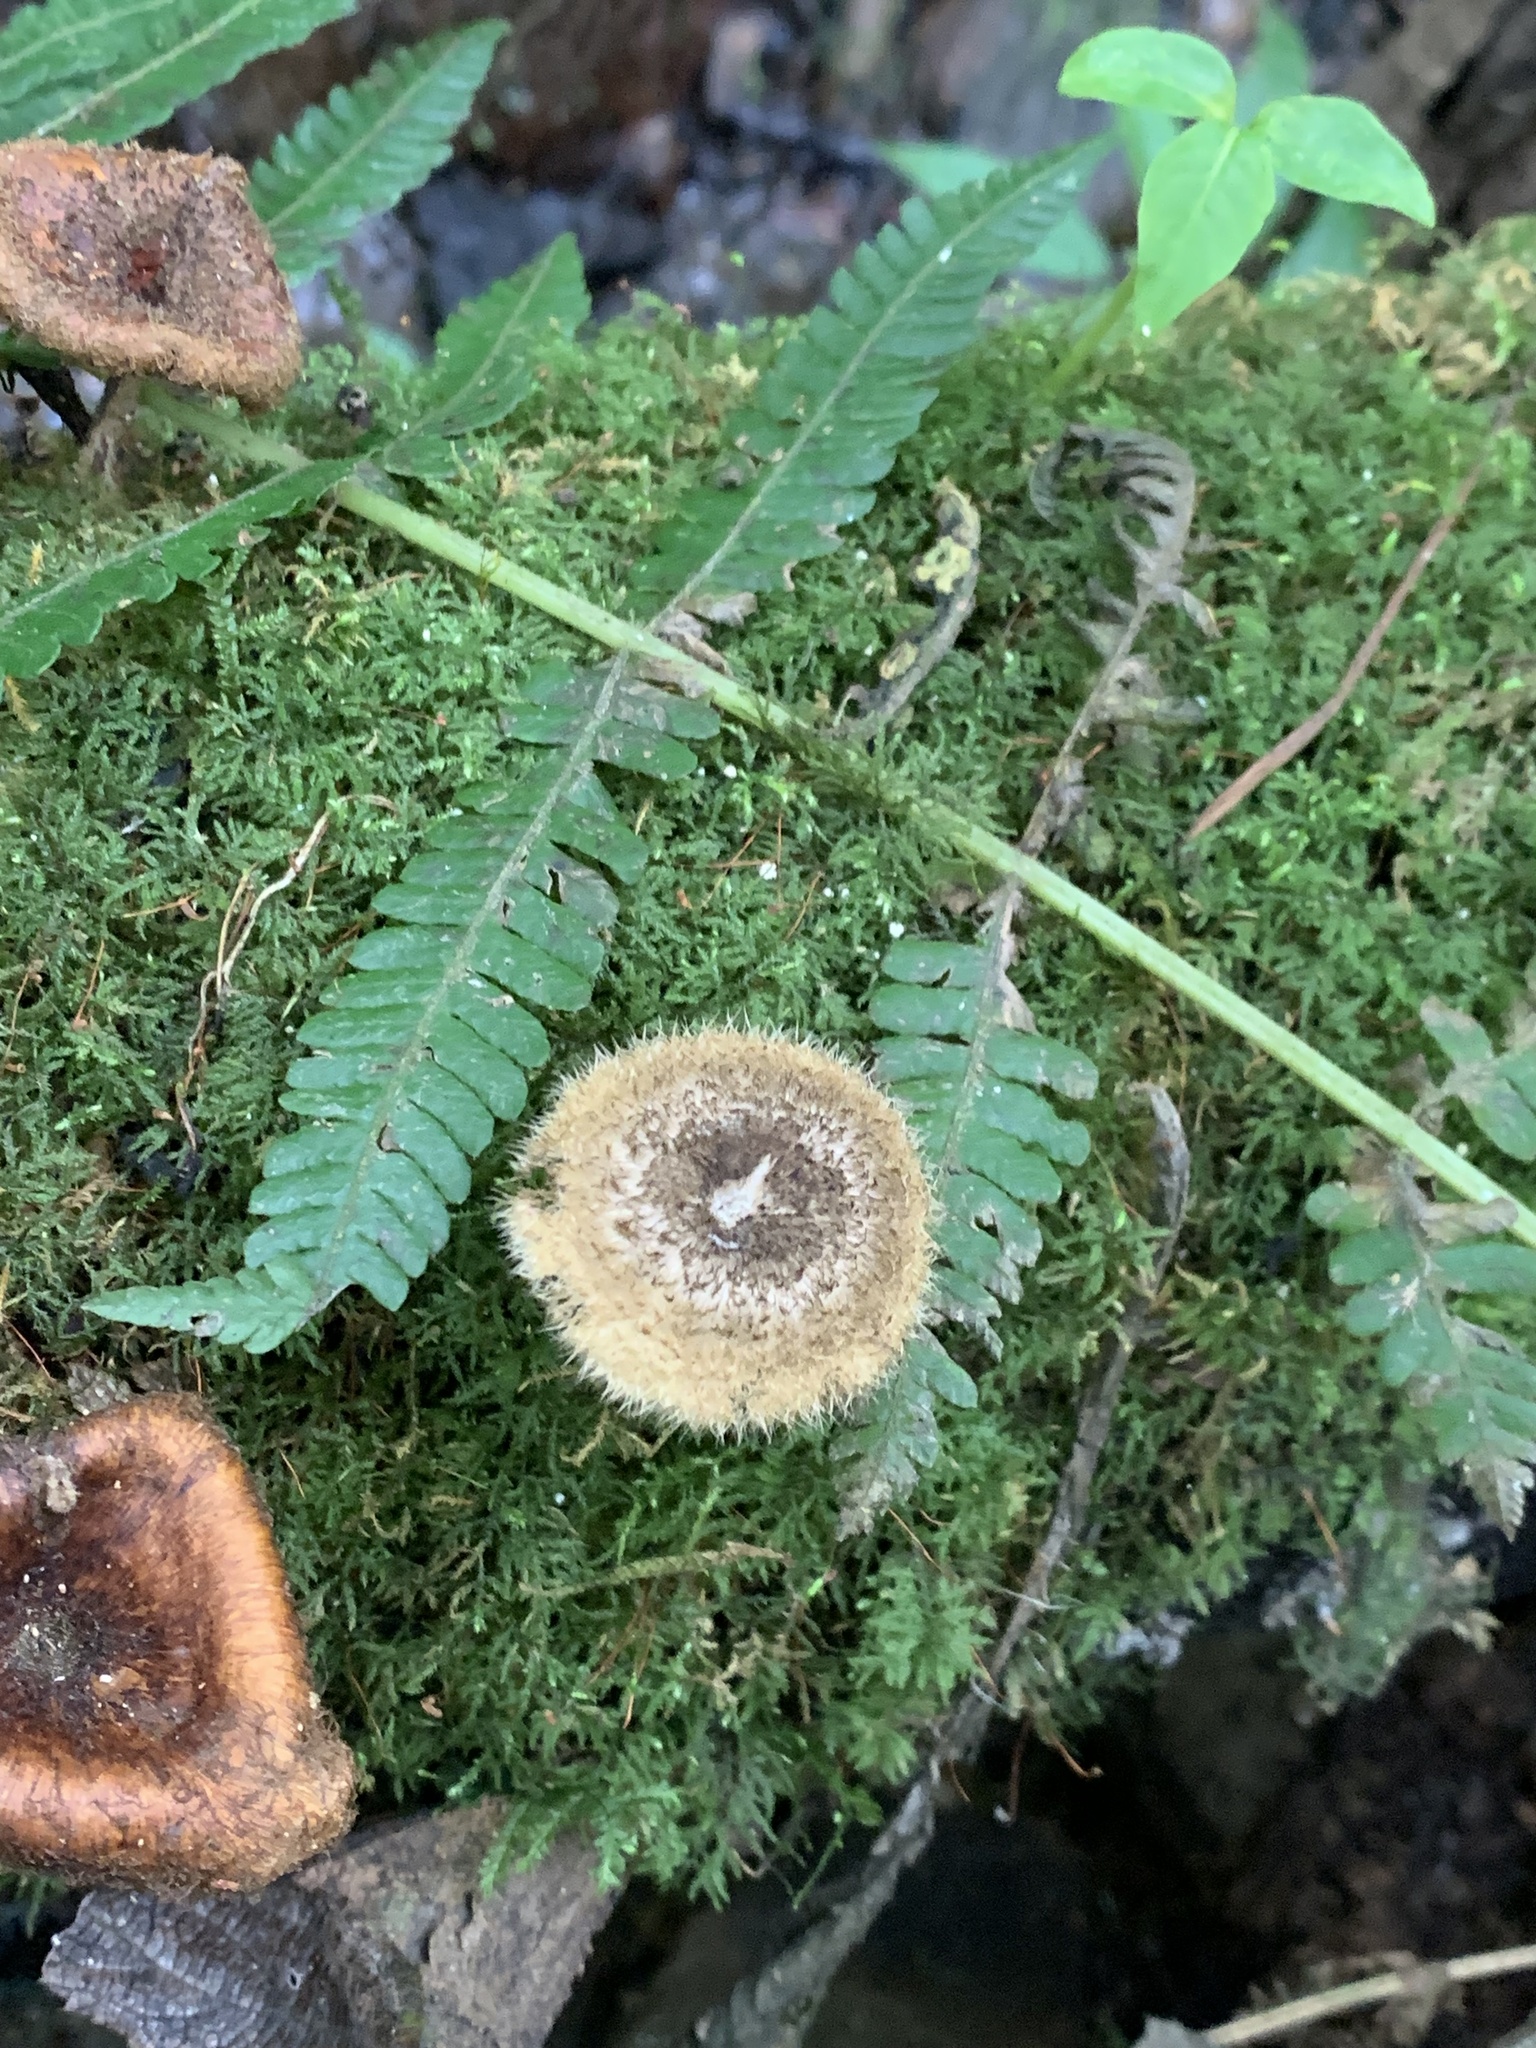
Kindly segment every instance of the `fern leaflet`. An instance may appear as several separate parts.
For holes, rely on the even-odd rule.
[[[1383,1336],[1379,1362],[1385,1379],[1428,1408],[1438,1450],[1447,1461],[1460,1463],[1484,1505],[1511,1536],[1521,1521],[1525,1496],[1536,1479],[1536,1366],[1510,1337],[1465,1319],[1449,1305],[1453,1294],[1536,1296],[1536,1251],[1496,1238],[1517,1216],[1512,1199],[1446,1205],[1431,1201],[1419,1184],[1420,1169],[1404,1154],[1361,1136],[1349,1182],[1320,1187],[1306,1205],[1311,1219],[1344,1237],[1329,1264],[1337,1284],[1356,1289],[1344,1313],[1345,1326],[1357,1334]],[[1420,1018],[1451,1066],[1438,1086],[1424,1073],[1414,1116],[1435,1129],[1448,1101],[1462,1102],[1479,1130],[1510,1156],[1529,1163],[1536,1152],[1536,961],[1527,972],[1527,994],[1514,1004],[1506,1021],[1506,1050],[1499,1054],[1477,1020],[1430,997],[1420,1008]]]
[[[112,71],[128,63],[140,36],[155,37],[163,18],[175,11],[173,0],[85,0],[47,0],[47,5],[22,5],[0,31],[0,141],[47,130],[54,119]]]
[[[532,390],[541,349],[555,335],[569,338],[591,311],[576,239],[567,232],[511,277],[501,280],[454,313],[438,335],[433,368],[424,385],[422,417],[375,455],[383,467],[398,474],[427,478],[452,476],[459,460],[454,440],[496,423],[513,410]]]
[[[21,681],[39,674],[54,661],[63,645],[85,645],[99,633],[107,613],[139,600],[158,601],[169,595],[179,580],[199,581],[211,574],[222,553],[236,547],[248,547],[263,536],[263,522],[314,503],[352,470],[350,462],[312,462],[247,490],[175,528],[150,531],[134,542],[0,608],[0,669]]]
[[[908,199],[899,221],[860,248],[830,284],[831,307],[818,307],[761,380],[754,405],[727,422],[726,441],[755,467],[740,489],[702,488],[691,493],[661,533],[654,553],[637,567],[634,584],[684,608],[697,596],[780,587],[788,564],[835,549],[837,527],[866,513],[900,443],[914,431],[944,369],[975,337],[982,298],[1002,271],[1025,260],[1068,211],[1103,149],[1095,141],[1002,169],[985,182],[936,200]]]
[[[48,5],[25,5],[18,9],[0,31],[0,141],[40,129],[131,42],[141,21],[163,10],[166,0],[58,0],[48,0]]]
[[[1330,1277],[1355,1291],[1344,1310],[1344,1325],[1357,1335],[1381,1335],[1380,1365],[1384,1378],[1426,1408],[1439,1455],[1462,1467],[1477,1496],[1510,1535],[1518,1528],[1536,1462],[1536,1367],[1512,1339],[1459,1315],[1449,1303],[1456,1293],[1536,1295],[1536,1251],[1488,1236],[1509,1220],[1499,1203],[1439,1205],[1425,1197],[1404,1155],[1388,1153],[1372,1141],[1363,1147],[1352,1182],[1319,1188],[1306,1205],[1310,1219],[1343,1236],[1330,1261]]]
[[[1043,1085],[1074,1101],[1090,1098],[1098,1082],[1088,1060],[1040,1034],[1006,971],[1012,948],[1011,918],[995,914],[980,943],[899,939],[882,962],[887,979],[870,999],[870,1016],[887,1034],[876,1052],[875,1075],[903,1106],[933,1176],[938,1210],[932,1317],[962,1323],[996,1355],[1001,1349],[995,1325],[1003,1303],[1020,1299],[1022,1269],[1036,1260],[1042,1241],[1032,1210],[1062,1191],[1052,1161],[1078,1165],[1088,1157],[1088,1133],[1080,1123],[1059,1117],[1037,1090]],[[975,1387],[927,1329],[912,1338],[898,1369],[842,1452],[858,1459],[843,1505],[844,1529],[867,1529],[879,1508],[911,1489],[917,1466],[931,1463],[938,1449],[933,1396],[964,1405],[975,1403]]]
[[[301,41],[321,26],[353,11],[357,0],[130,0],[122,7],[101,4],[101,0],[49,0],[45,7],[22,9],[0,37],[0,141],[35,132],[106,143],[120,142],[167,119],[176,108],[227,81],[254,58]]]
[[[309,276],[365,215],[382,211],[426,179],[450,154],[453,136],[467,118],[506,24],[493,20],[435,37],[378,64],[355,86],[334,88],[325,107],[312,106],[251,172],[250,200],[271,235],[281,269],[295,283]]]
[[[919,1470],[935,1464],[941,1447],[935,1400],[963,1407],[976,1406],[977,1388],[970,1375],[955,1363],[930,1331],[920,1329],[909,1339],[893,1373],[875,1393],[860,1424],[834,1446],[834,1457],[857,1460],[844,1487],[838,1530],[840,1536],[868,1532],[886,1506],[909,1495],[918,1483]]]
[[[283,1341],[353,1283],[393,1309],[447,1238],[450,1208],[468,1197],[471,1161],[490,1144],[497,1121],[517,1117],[526,1101],[526,1074],[549,1059],[549,1042],[534,1010],[576,1011],[588,1003],[617,905],[600,868],[622,881],[636,878],[647,855],[591,769],[594,757],[663,777],[690,772],[696,763],[682,738],[712,735],[717,723],[708,709],[632,681],[622,661],[579,675],[562,662],[540,665],[508,720],[511,734],[545,750],[513,778],[473,786],[427,834],[424,848],[374,900],[382,924],[357,943],[347,975],[297,1035],[311,1052],[290,1066],[282,1102],[302,1126],[269,1145],[250,1210],[267,1219],[247,1238],[244,1274],[180,1287],[136,1288],[94,1297],[91,1306],[108,1319],[190,1331],[260,1351]]]
[[[1507,1023],[1507,1044],[1504,1053],[1496,1054],[1487,1032],[1471,1017],[1430,999],[1421,1006],[1420,1017],[1441,1051],[1452,1062],[1450,1071],[1429,1100],[1458,1099],[1467,1109],[1477,1127],[1505,1153],[1522,1162],[1536,1161],[1536,1002],[1536,965],[1534,961],[1527,977],[1529,996],[1515,1004]]]

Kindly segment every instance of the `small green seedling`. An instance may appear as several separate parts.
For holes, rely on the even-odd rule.
[[[1243,124],[1238,120],[1238,82],[1226,57],[1210,43],[1190,34],[1135,27],[1109,30],[1086,41],[1065,64],[1059,83],[1060,92],[1189,122],[1151,158],[1141,187],[1136,266],[1127,287],[1141,331],[1148,335],[1170,324],[1188,305],[1233,271],[1275,207],[1278,178],[1327,198],[1393,209],[1428,227],[1435,223],[1434,203],[1423,176],[1408,152],[1365,105],[1347,98],[1301,94],[1272,99]]]

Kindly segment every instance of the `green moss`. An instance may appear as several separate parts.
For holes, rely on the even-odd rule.
[[[123,615],[0,710],[0,1231],[5,1267],[5,1413],[20,1421],[58,1407],[35,1367],[87,1352],[144,1376],[197,1377],[265,1485],[328,1698],[383,1800],[511,1793],[519,1851],[575,1820],[595,1828],[606,1860],[719,1888],[808,1779],[860,1810],[860,1782],[901,1773],[921,1722],[969,1669],[1047,1517],[1080,1383],[1125,1297],[1139,1244],[1143,1137],[1115,1089],[1149,1075],[1173,1088],[1192,1136],[1196,1191],[1161,1350],[1135,1365],[1099,1484],[1100,1540],[1066,1573],[1023,1684],[1034,1711],[1070,1728],[1118,1677],[1094,1652],[1132,1616],[1220,1597],[1265,1544],[1319,1542],[1308,1499],[1339,1527],[1385,1472],[1426,1468],[1423,1433],[1342,1329],[1301,1202],[1338,1155],[1333,1116],[1302,1086],[1056,921],[1036,915],[1016,976],[1043,1029],[1091,1054],[1104,1073],[1090,1164],[1074,1174],[994,1367],[978,1354],[979,1408],[944,1418],[944,1453],[912,1502],[865,1541],[836,1544],[836,1473],[824,1435],[721,1448],[625,1423],[571,1376],[496,1249],[485,1200],[503,1161],[487,1159],[448,1248],[395,1317],[350,1294],[315,1328],[261,1360],[102,1328],[78,1304],[98,1284],[173,1282],[234,1267],[291,1040],[427,822],[508,746],[498,722],[532,659],[574,647],[560,629],[344,517],[286,522],[217,583]],[[1390,1093],[1430,992],[1494,1021],[1536,947],[1536,795],[1530,783],[1528,444],[1509,436],[1352,705],[1313,748],[1191,849],[1181,834],[1227,779],[1327,695],[1449,491],[1487,441],[1487,407],[1458,393],[1497,387],[1532,348],[1529,278],[1507,228],[1388,305],[1350,285],[1266,305],[1223,289],[1157,344],[1112,355],[1078,399],[1079,416],[1136,423],[1186,446],[1203,481],[1193,581],[1223,624],[1216,642],[1162,613],[1142,643],[1180,693],[1209,701],[1205,728],[1097,756],[1078,878]],[[996,332],[954,373],[863,524],[731,639],[744,675],[806,706],[835,702],[909,618],[904,565],[926,540],[931,487],[948,473],[981,507],[985,562],[974,620],[881,753],[887,769],[1016,832],[1092,667],[1069,616],[1124,570],[1101,508],[1080,502],[1050,529],[1028,507],[1027,465],[1062,422],[1034,397],[1061,316]],[[557,1023],[555,1073],[651,1024],[729,1018],[804,1028],[854,1049],[890,929],[944,931],[930,855],[905,826],[842,798],[749,735],[727,731],[684,785],[610,784],[654,854],[624,909],[594,1007]],[[553,358],[539,399],[434,495],[445,517],[616,609],[654,523],[711,461],[731,395],[772,336],[704,336],[655,314]],[[123,514],[60,473],[0,477],[0,591],[72,557]],[[309,868],[264,907],[201,1065],[188,1053],[223,914],[242,876],[273,881],[327,806],[332,822]],[[350,363],[322,359],[287,425],[314,443],[346,438],[328,403]],[[148,466],[129,485],[141,504],[207,487]],[[182,1080],[201,1155],[192,1190],[175,1096]],[[380,416],[403,402],[378,370]],[[1455,1108],[1448,1135],[1483,1145]]]

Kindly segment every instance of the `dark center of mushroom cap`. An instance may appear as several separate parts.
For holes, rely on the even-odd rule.
[[[756,1116],[703,1135],[696,1152],[671,1152],[658,1160],[653,1185],[658,1196],[673,1203],[694,1241],[766,1276],[788,1277],[801,1271],[842,1220],[849,1194],[844,1176],[810,1150],[801,1133],[784,1121]]]
[[[33,237],[32,254],[36,267],[58,285],[106,299],[126,298],[156,309],[165,308],[173,297],[189,302],[170,310],[208,314],[201,288],[212,283],[198,254],[199,210],[194,197],[183,191],[134,193],[139,205],[125,205],[122,193],[89,174],[70,180],[65,201],[50,218],[48,234]]]
[[[687,1086],[652,1101],[613,1146],[615,1230],[635,1263],[653,1277],[669,1281],[693,1303],[727,1320],[752,1319],[766,1308],[781,1316],[827,1299],[848,1283],[865,1230],[868,1167],[846,1119],[826,1104],[790,1098],[773,1108],[749,1097],[705,1099]]]
[[[146,1593],[123,1542],[120,1499],[108,1486],[105,1499],[87,1487],[67,1516],[41,1515],[34,1527],[11,1523],[0,1540],[0,1727],[41,1729],[81,1761],[100,1754],[104,1745],[120,1756],[148,1750],[217,1708],[208,1683],[212,1664],[192,1598],[181,1612]]]

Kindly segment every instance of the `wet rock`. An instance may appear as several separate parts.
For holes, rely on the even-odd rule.
[[[913,94],[932,132],[947,135],[1004,156],[1028,156],[1072,142],[1105,126],[1107,112],[1098,102],[1064,99],[1055,92],[1060,69],[1088,27],[1076,13],[1045,0],[943,0],[925,14],[915,34]]]
[[[561,232],[576,234],[590,281],[599,286],[622,276],[636,276],[655,261],[664,244],[657,220],[596,190],[578,199],[552,189],[498,183],[474,164],[453,164],[438,174],[408,202],[409,217],[424,254],[433,315],[440,322],[461,302],[526,263]]]
[[[423,353],[429,345],[422,250],[400,217],[393,212],[366,217],[339,248],[334,259],[347,285],[359,298],[367,325],[396,335]],[[346,340],[348,324],[323,270],[293,289],[294,304],[307,340],[314,347]]]

